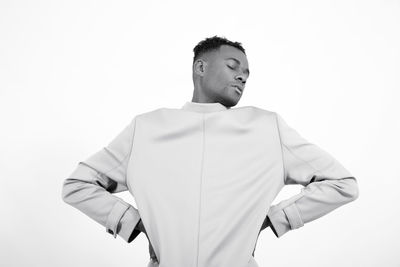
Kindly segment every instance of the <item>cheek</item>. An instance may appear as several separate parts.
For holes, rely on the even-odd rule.
[[[205,79],[207,84],[212,88],[218,89],[220,90],[224,88],[228,85],[232,83],[232,81],[234,78],[232,74],[229,70],[221,69],[214,69],[209,72],[206,79]]]
[[[222,70],[216,73],[215,72],[215,77],[217,81],[216,81],[218,84],[225,85],[228,83],[232,83],[231,82],[233,78],[231,72],[228,70]]]

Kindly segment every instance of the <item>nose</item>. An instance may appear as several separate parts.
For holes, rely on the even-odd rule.
[[[236,80],[238,80],[244,85],[245,85],[247,77],[246,79],[246,77],[242,72],[240,75],[239,73],[236,77]]]

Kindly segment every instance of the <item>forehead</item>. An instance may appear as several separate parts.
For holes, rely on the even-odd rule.
[[[222,45],[216,52],[214,55],[216,60],[229,60],[229,58],[233,58],[239,60],[242,66],[243,65],[248,65],[247,57],[246,56],[242,51],[237,48],[227,45]]]

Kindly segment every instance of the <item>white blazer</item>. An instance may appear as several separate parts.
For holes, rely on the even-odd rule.
[[[135,116],[126,128],[105,147],[80,163],[64,182],[62,189],[62,199],[105,227],[106,231],[115,237],[119,236],[129,243],[140,233],[135,228],[141,219],[159,262],[150,262],[148,266],[171,267],[253,267],[258,266],[253,256],[259,233],[267,215],[270,219],[274,233],[279,238],[290,230],[298,228],[357,198],[359,193],[356,179],[332,156],[314,144],[307,141],[288,125],[278,113],[251,106],[228,108],[219,103],[204,103],[186,102],[181,109],[161,108]],[[283,187],[289,184],[300,184],[304,186],[298,194],[271,207],[272,202]],[[137,209],[112,193],[129,190],[136,202]]]

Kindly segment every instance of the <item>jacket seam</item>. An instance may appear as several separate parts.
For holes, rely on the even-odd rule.
[[[303,159],[293,152],[287,145],[282,142],[282,139],[280,135],[279,125],[278,123],[278,128],[280,139],[282,154],[282,158],[283,164],[284,166],[283,148],[283,146],[297,159],[305,163],[313,169],[314,171],[311,175],[311,176],[315,174],[317,172],[321,172],[322,174],[321,170],[317,169],[313,166],[307,161]],[[287,174],[286,172],[286,168],[284,167],[285,171],[284,172],[284,180],[286,183],[286,178]]]
[[[305,163],[309,166],[314,170],[313,174],[317,172],[320,172],[320,170],[319,170],[314,167],[307,161],[296,155],[287,145],[283,144],[293,156],[294,156],[299,160]]]
[[[106,147],[102,148],[108,153],[111,154],[114,159],[117,159],[118,164],[107,171],[106,171],[103,173],[96,170],[97,174],[102,173],[100,174],[106,175],[112,171],[116,169],[121,166],[124,161],[130,156],[132,149],[132,145],[133,141],[134,131],[133,132],[131,138],[130,150],[125,155],[121,161],[116,158]],[[134,118],[134,126],[135,128],[136,121]],[[126,179],[126,172],[124,172],[125,174],[125,181]],[[95,182],[95,180],[94,178],[92,182]],[[132,124],[132,121],[131,122]]]
[[[286,180],[287,172],[285,165],[284,157],[283,144],[282,140],[281,135],[279,124],[277,116],[277,114],[275,111],[275,117],[278,133],[280,146],[281,148],[281,157],[283,172],[283,180],[284,184],[286,184]]]
[[[131,136],[131,138],[130,149],[126,158],[128,158],[128,162],[131,157],[133,149],[135,134],[136,136],[136,128],[137,116],[135,116],[133,120],[133,132]],[[125,182],[127,187],[131,192],[131,189],[127,180],[128,173],[128,163],[125,170]]]
[[[199,243],[200,235],[200,229],[201,215],[201,211],[202,191],[202,187],[203,173],[204,165],[203,167],[204,162],[205,146],[205,114],[203,113],[203,137],[202,160],[201,158],[201,162],[200,179],[200,192],[199,207],[198,226],[197,245],[196,266],[198,266],[199,262],[199,247],[200,241]]]

